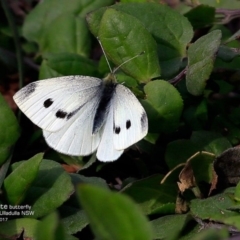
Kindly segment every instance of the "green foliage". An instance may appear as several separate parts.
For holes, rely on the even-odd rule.
[[[109,240],[114,239],[118,240],[123,239],[144,240],[148,240],[152,239],[152,231],[151,226],[147,219],[141,212],[137,205],[135,205],[133,201],[125,196],[118,193],[113,193],[109,191],[104,189],[98,188],[88,185],[81,185],[78,189],[78,194],[81,204],[85,210],[90,222],[92,229],[99,240],[100,239]],[[108,211],[104,210],[108,209]]]
[[[0,164],[2,165],[7,159],[11,153],[11,148],[17,140],[20,135],[20,129],[18,124],[16,118],[4,99],[2,95],[0,95],[0,110],[1,108],[0,115],[0,133],[1,131],[0,138]]]
[[[22,63],[15,56],[15,34],[8,19],[3,17],[0,26],[0,74],[1,78],[0,113],[0,205],[0,239],[46,239],[74,240],[79,239],[133,239],[142,240],[153,239],[184,240],[227,239],[232,232],[240,232],[240,178],[239,169],[240,109],[239,92],[240,74],[239,40],[240,31],[234,21],[228,22],[237,16],[235,12],[226,9],[240,9],[240,2],[236,0],[207,0],[191,1],[193,5],[185,6],[182,0],[175,9],[154,0],[123,0],[116,4],[114,0],[74,0],[70,4],[68,0],[45,0],[32,8],[22,21],[18,21],[22,42],[17,42],[25,57]],[[40,79],[70,75],[82,75],[103,78],[110,72],[106,60],[101,56],[100,47],[96,39],[100,40],[112,68],[121,66],[115,74],[118,82],[130,88],[139,99],[148,114],[149,132],[146,138],[128,149],[116,163],[102,163],[96,160],[96,155],[81,157],[66,156],[46,147],[40,132],[22,115],[19,123],[4,98],[12,105],[11,98],[15,88],[19,65],[24,64],[27,83],[36,79],[36,68]],[[17,144],[14,145],[20,136],[20,124],[22,129],[22,135]]]

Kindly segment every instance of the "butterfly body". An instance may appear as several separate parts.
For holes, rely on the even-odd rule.
[[[19,91],[14,95],[14,99],[19,107],[31,121],[43,129],[43,134],[46,141],[50,147],[62,153],[75,156],[83,156],[88,155],[97,150],[97,156],[100,161],[113,161],[120,157],[124,150],[141,139],[147,134],[148,126],[148,122],[145,110],[131,91],[121,84],[116,83],[110,79],[102,80],[97,78],[85,76],[68,76],[42,80],[31,83]]]

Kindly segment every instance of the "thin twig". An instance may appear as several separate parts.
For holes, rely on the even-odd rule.
[[[187,70],[187,68],[184,69],[175,77],[169,80],[168,82],[174,85],[175,85],[180,81],[181,81],[186,74]]]

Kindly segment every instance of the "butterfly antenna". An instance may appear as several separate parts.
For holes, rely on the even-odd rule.
[[[109,68],[111,73],[114,73],[111,67],[106,54],[100,40],[98,36],[97,39],[99,43],[104,55]]]
[[[100,45],[106,60],[110,70],[110,72],[114,75],[117,70],[126,63],[146,53],[145,52],[145,51],[142,52],[131,58],[127,60],[121,64],[113,71],[111,67],[106,54],[99,38],[98,36],[97,39]]]
[[[121,65],[122,66],[128,62],[144,54],[146,52],[144,51],[131,58],[127,60],[121,64],[115,69],[114,70],[112,73],[114,74],[120,67],[121,69]]]

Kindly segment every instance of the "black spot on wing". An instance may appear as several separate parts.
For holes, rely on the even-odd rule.
[[[56,113],[56,117],[59,118],[60,118],[64,119],[67,115],[68,113],[61,110],[58,110]]]
[[[114,130],[115,134],[119,134],[121,130],[121,128],[119,127],[115,127]]]
[[[142,130],[145,130],[147,127],[147,117],[146,112],[143,112],[141,116],[141,124]]]
[[[23,97],[27,97],[30,96],[36,89],[37,85],[38,84],[34,82],[32,83],[31,83],[24,87],[24,94],[25,96]]]
[[[80,107],[73,111],[69,113],[60,109],[55,113],[57,114],[55,114],[57,118],[61,118],[62,119],[66,118],[68,120],[74,116],[81,108],[83,106],[80,106]]]
[[[131,122],[132,121],[128,120],[126,122],[126,127],[128,130],[131,126]]]
[[[49,99],[45,100],[43,104],[45,108],[46,108],[50,107],[53,103],[53,101],[50,97]]]

